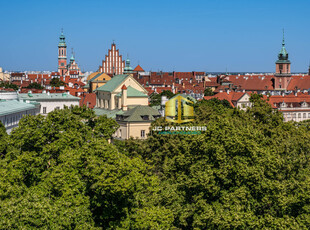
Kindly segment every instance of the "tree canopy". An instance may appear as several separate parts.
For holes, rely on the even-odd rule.
[[[36,82],[32,82],[34,83],[30,83],[27,87],[24,88],[33,89],[44,89],[44,87]]]
[[[309,200],[310,189],[309,158],[310,136],[306,125],[299,126],[292,122],[284,123],[281,114],[273,109],[265,102],[256,96],[250,99],[254,106],[246,111],[230,108],[217,100],[201,101],[195,108],[196,117],[195,122],[186,125],[206,125],[208,130],[200,135],[164,135],[153,132],[146,141],[130,140],[119,144],[119,149],[126,152],[131,156],[140,156],[147,162],[153,166],[153,173],[159,176],[161,183],[161,187],[156,204],[164,207],[174,217],[170,228],[183,229],[310,229]],[[154,122],[154,126],[172,125],[161,119]]]
[[[161,98],[162,96],[166,96],[168,99],[172,98],[175,94],[173,93],[169,90],[166,90],[162,91],[162,92],[158,94],[159,93],[152,93],[150,97],[151,101],[150,102],[150,106],[157,106],[161,104]]]
[[[6,135],[0,126],[0,174],[0,229],[28,229],[32,228],[51,229],[217,229],[310,229],[310,153],[309,123],[283,122],[282,115],[257,96],[252,96],[251,101],[253,106],[245,111],[234,108],[219,100],[203,100],[195,104],[195,121],[181,125],[194,126],[207,126],[207,130],[199,135],[171,135],[154,132],[145,140],[130,139],[126,141],[113,140],[111,145],[109,140],[119,125],[106,117],[96,117],[93,111],[84,107],[67,108],[50,113],[45,117],[40,115],[24,117],[10,135]],[[152,126],[172,126],[161,117]]]
[[[62,81],[58,78],[54,78],[50,81],[50,85],[53,87],[57,87],[64,86],[66,85],[66,83]]]
[[[8,82],[0,81],[0,88],[3,88],[1,87],[5,88],[17,90],[20,88],[15,84]]]

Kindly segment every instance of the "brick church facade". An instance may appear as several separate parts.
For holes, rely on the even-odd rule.
[[[113,42],[111,46],[111,49],[108,50],[108,55],[105,55],[105,60],[102,61],[102,65],[100,66],[99,67],[99,72],[105,73],[110,75],[114,75],[123,74],[125,66],[125,60],[122,59],[122,55],[119,54],[119,51],[116,47],[115,43]]]

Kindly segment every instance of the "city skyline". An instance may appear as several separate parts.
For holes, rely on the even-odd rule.
[[[32,70],[37,71],[47,70],[52,71],[57,71],[57,48],[59,36],[63,27],[69,51],[74,48],[76,55],[76,60],[82,70],[89,71],[96,71],[114,40],[123,57],[130,57],[132,68],[139,64],[146,70],[159,71],[191,71],[226,72],[261,72],[275,72],[274,65],[281,47],[282,39],[282,28],[286,29],[285,34],[286,45],[292,65],[292,72],[307,72],[310,58],[310,49],[307,39],[310,32],[306,30],[309,19],[303,17],[310,5],[307,1],[294,2],[290,1],[269,1],[250,2],[238,0],[233,2],[227,1],[215,1],[216,3],[196,1],[189,3],[185,1],[172,1],[168,3],[163,1],[152,2],[134,1],[130,5],[125,1],[119,1],[115,3],[104,1],[83,2],[85,1],[49,2],[31,1],[26,3],[21,1],[4,2],[1,17],[1,26],[4,36],[0,36],[1,48],[0,64],[5,70],[18,71]],[[68,52],[68,58],[72,55]]]

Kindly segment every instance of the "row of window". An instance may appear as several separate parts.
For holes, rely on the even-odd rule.
[[[30,111],[25,114],[21,113],[10,116],[6,118],[4,117],[0,119],[1,123],[6,127],[11,127],[9,126],[17,125],[20,119],[25,115],[35,115],[35,111]]]
[[[288,114],[284,114],[284,117],[290,118],[293,117],[291,118],[296,118],[296,113],[291,113],[293,114],[289,113],[286,113]],[[301,117],[306,118],[307,118],[307,113],[298,113],[298,118],[303,118]],[[308,113],[308,118],[310,118],[310,113]]]
[[[145,130],[141,130],[140,136],[141,138],[145,138],[146,137],[146,133]],[[122,135],[122,131],[123,130],[119,129],[119,136],[121,139]]]

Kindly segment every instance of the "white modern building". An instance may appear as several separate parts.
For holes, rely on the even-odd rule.
[[[51,93],[47,92],[39,93],[33,93],[30,91],[26,93],[19,94],[19,100],[25,101],[36,102],[40,103],[41,106],[40,113],[41,114],[45,115],[50,112],[56,109],[63,109],[66,105],[67,107],[74,106],[79,106],[79,101],[81,98],[73,96],[68,93]]]
[[[23,102],[15,100],[1,100],[0,98],[0,119],[1,123],[5,126],[7,133],[11,132],[13,128],[17,127],[20,120],[23,116],[28,115],[37,115],[39,112],[40,108],[38,103],[34,102]]]

